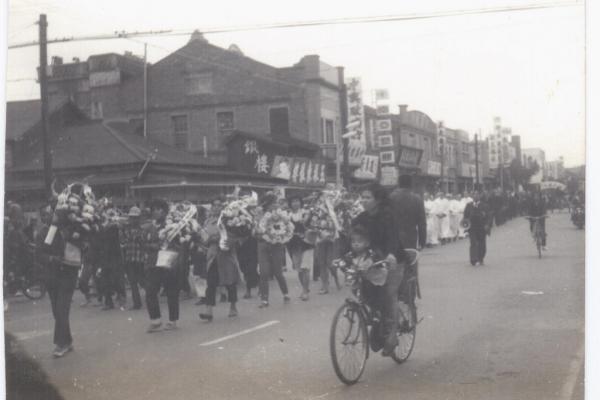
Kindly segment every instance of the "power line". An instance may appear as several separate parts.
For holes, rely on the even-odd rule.
[[[302,21],[282,23],[216,28],[209,28],[201,32],[204,34],[212,34],[260,30],[310,27],[330,25],[353,24],[404,21],[451,17],[469,15],[499,13],[527,11],[554,8],[580,6],[584,3],[577,0],[510,7],[501,7],[465,10],[448,11],[399,15],[387,15],[367,17],[343,18]],[[134,32],[118,31],[111,34],[103,34],[75,37],[67,37],[48,40],[48,43],[58,43],[82,41],[107,40],[154,36],[187,36],[193,33],[194,29],[179,30],[167,29],[166,30]],[[33,41],[9,45],[8,49],[13,49],[36,46],[40,43]]]

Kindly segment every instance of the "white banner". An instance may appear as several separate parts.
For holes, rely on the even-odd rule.
[[[348,161],[349,165],[353,166],[357,166],[361,165],[363,157],[366,151],[366,144],[359,142],[350,140],[348,144]]]
[[[350,143],[355,142],[361,143],[366,146],[365,124],[364,117],[364,112],[362,96],[362,92],[361,79],[357,77],[350,77],[345,80],[347,91],[347,99],[348,121],[347,130],[356,131],[356,133],[349,141]],[[358,162],[360,164],[360,158]]]
[[[354,176],[358,179],[377,179],[377,176],[379,164],[379,157],[375,155],[363,155],[362,160],[361,167],[354,172]]]

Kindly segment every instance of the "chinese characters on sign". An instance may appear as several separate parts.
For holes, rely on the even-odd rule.
[[[417,167],[420,161],[422,151],[423,150],[400,146],[399,165],[402,166],[413,167]]]
[[[354,172],[354,176],[358,179],[367,179],[372,180],[377,179],[378,170],[379,164],[379,157],[375,155],[364,155],[362,159],[361,167]]]
[[[348,161],[350,165],[357,166],[361,165],[362,158],[366,151],[365,145],[359,142],[355,141],[350,141],[348,147]]]
[[[440,176],[441,174],[441,163],[436,161],[433,161],[429,160],[428,163],[427,174],[429,175],[436,176]]]
[[[268,154],[260,153],[258,146],[257,141],[253,140],[246,140],[244,143],[244,154],[252,156],[256,155],[254,163],[254,168],[257,173],[262,174],[269,174],[270,170]]]
[[[352,126],[351,131],[356,131],[356,135],[352,136],[349,141],[351,143],[356,142],[361,143],[364,147],[366,144],[364,114],[362,95],[361,79],[357,77],[347,78],[345,83],[347,88],[347,99],[348,121],[348,126]]]
[[[294,158],[292,162],[291,176],[290,177],[289,182],[294,184],[317,185],[324,185],[326,181],[325,171],[326,165],[321,162],[303,158]]]

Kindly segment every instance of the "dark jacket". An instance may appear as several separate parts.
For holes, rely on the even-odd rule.
[[[50,226],[45,225],[38,233],[36,237],[36,262],[45,267],[49,266],[52,264],[57,264],[57,261],[62,259],[64,256],[66,241],[64,240],[63,233],[59,228],[56,233],[54,239],[50,245],[45,244],[45,240]]]
[[[542,216],[546,214],[547,210],[547,205],[544,199],[532,199],[529,204],[528,208],[528,212],[529,216],[536,217]]]
[[[426,224],[426,217],[423,199],[413,193],[408,189],[395,189],[389,196],[392,209],[399,231],[400,241],[409,248],[417,248],[417,243],[422,246],[426,244],[427,235]]]
[[[358,215],[352,223],[353,226],[361,226],[367,231],[372,249],[379,258],[384,258],[389,254],[393,254],[399,263],[407,259],[404,250],[404,246],[400,239],[399,230],[397,229],[396,222],[390,207],[386,206],[381,206],[372,213],[365,211]]]
[[[464,218],[469,220],[471,225],[470,224],[469,235],[484,235],[490,231],[491,227],[491,212],[489,206],[484,202],[481,201],[477,204],[474,202],[469,203],[465,208],[464,214]]]

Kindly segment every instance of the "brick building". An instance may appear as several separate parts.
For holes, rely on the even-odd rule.
[[[305,56],[296,65],[285,68],[277,68],[254,60],[246,56],[235,46],[225,49],[212,45],[200,33],[194,33],[186,45],[148,68],[147,87],[147,136],[191,153],[219,156],[225,161],[227,136],[236,130],[265,136],[265,138],[288,138],[318,145],[324,149],[338,141],[341,131],[340,89],[344,74],[339,69],[323,63],[316,55]],[[123,86],[123,103],[122,118],[143,122],[143,77],[137,77]]]

